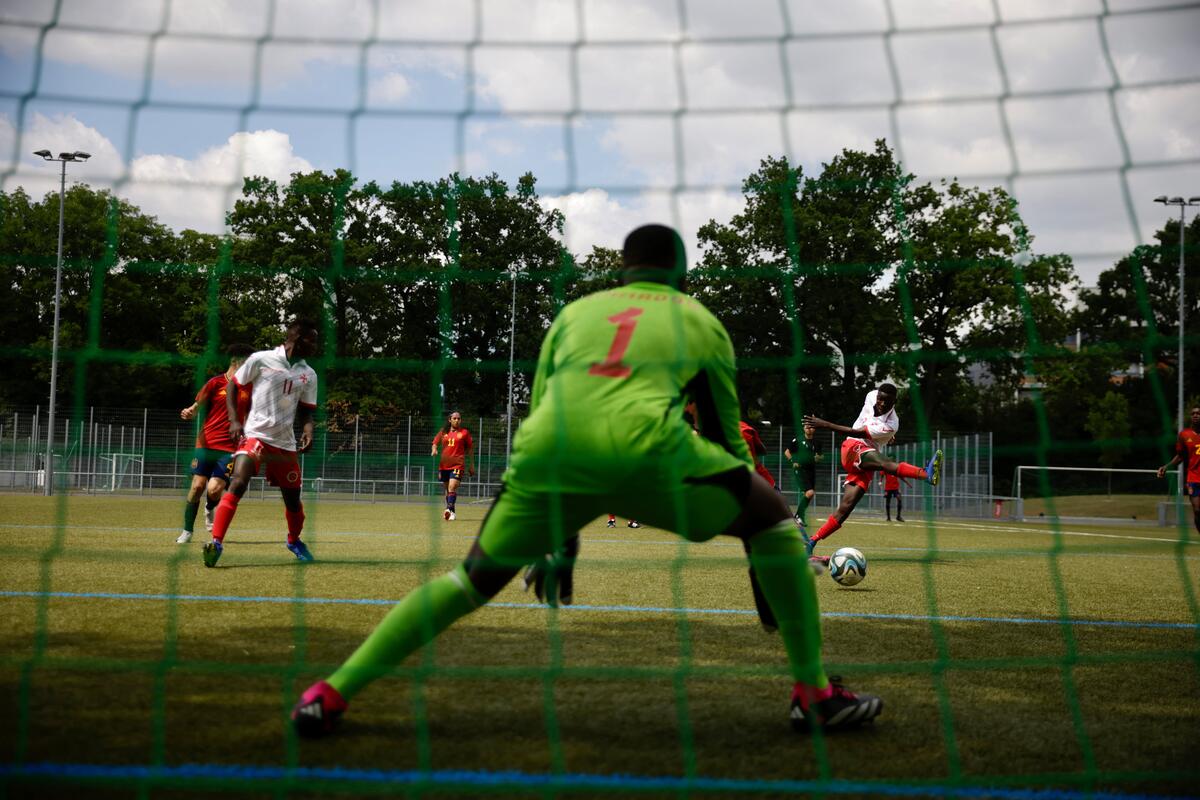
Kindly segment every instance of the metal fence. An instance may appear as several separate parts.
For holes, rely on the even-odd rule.
[[[54,477],[57,490],[91,494],[122,493],[155,494],[181,493],[187,489],[197,422],[180,420],[178,410],[89,408],[81,414],[59,413],[56,420]],[[355,422],[350,430],[320,432],[313,450],[301,457],[305,491],[325,498],[376,501],[426,501],[443,495],[429,448],[442,420],[411,416],[389,420],[385,430],[372,430]],[[971,517],[995,516],[991,433],[943,436],[937,433],[932,441],[895,443],[886,452],[894,459],[922,465],[936,448],[944,451],[942,483],[932,491],[917,482],[903,489],[907,513],[917,517],[925,513]],[[38,492],[44,488],[47,413],[45,407],[18,410],[0,420],[0,490]],[[462,421],[474,438],[478,472],[459,487],[460,501],[486,500],[494,496],[507,461],[508,425],[504,417],[479,417]],[[830,513],[836,506],[842,492],[837,435],[823,431],[816,433],[826,455],[817,470],[816,496],[809,513]],[[783,453],[796,432],[789,426],[775,426],[759,431],[768,451],[764,460],[791,506],[796,506],[796,485]],[[883,513],[882,481],[876,481],[855,514]],[[1001,514],[1009,518],[1014,508],[1006,502]],[[255,482],[250,491],[266,491],[262,482]]]

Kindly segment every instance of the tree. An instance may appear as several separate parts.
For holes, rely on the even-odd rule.
[[[1179,295],[1178,269],[1180,221],[1170,219],[1154,236],[1156,244],[1137,248],[1099,275],[1097,286],[1080,292],[1080,308],[1075,320],[1085,339],[1119,349],[1124,367],[1136,365],[1150,380],[1133,380],[1129,391],[1140,395],[1132,407],[1139,418],[1134,425],[1173,437],[1175,422],[1175,390],[1178,373]],[[1200,257],[1200,218],[1194,217],[1185,229],[1185,268],[1184,303],[1185,337],[1185,397],[1200,392],[1200,347]]]
[[[75,183],[65,193],[59,368],[60,404],[72,396],[90,405],[131,406],[174,404],[187,395],[193,369],[177,357],[203,352],[205,281],[204,270],[190,259],[213,259],[216,239],[192,232],[179,236],[138,209],[108,192]],[[0,195],[3,216],[0,231],[4,257],[0,270],[7,301],[0,310],[0,327],[9,351],[0,361],[6,375],[25,375],[28,379],[2,382],[0,404],[45,404],[50,371],[58,217],[58,192],[48,193],[36,203],[21,189]]]
[[[1115,467],[1130,450],[1130,435],[1129,404],[1125,397],[1112,391],[1108,391],[1100,398],[1092,402],[1092,406],[1087,415],[1084,428],[1095,440],[1100,453],[1097,460],[1103,466],[1109,468]],[[1111,493],[1111,472],[1108,479],[1109,493]]]
[[[229,218],[234,233],[232,278],[245,281],[258,274],[270,278],[266,291],[285,300],[275,318],[301,312],[329,322],[327,351],[334,365],[325,376],[328,407],[384,430],[402,413],[426,413],[444,403],[470,413],[498,413],[506,407],[511,282],[515,274],[519,313],[516,320],[517,359],[533,361],[551,310],[547,288],[563,264],[561,213],[541,208],[532,175],[523,176],[513,191],[495,175],[479,178],[452,175],[437,181],[397,182],[384,189],[373,183],[358,186],[350,173],[341,169],[332,175],[317,172],[293,175],[286,187],[261,178],[249,179]]]
[[[793,384],[806,408],[857,408],[864,393],[884,378],[891,377],[915,389],[904,400],[926,422],[970,429],[978,424],[978,410],[957,400],[974,394],[967,371],[976,360],[986,362],[994,378],[1014,388],[1033,348],[1031,329],[1042,343],[1057,344],[1068,328],[1064,297],[1075,281],[1072,265],[1066,256],[1034,256],[1019,266],[1013,262],[1024,227],[1004,189],[979,189],[956,182],[916,185],[881,139],[871,152],[843,151],[814,178],[806,178],[784,158],[767,158],[743,184],[746,208],[727,223],[709,222],[698,234],[704,251],[697,283],[701,295],[730,331],[740,360],[739,389],[750,398],[763,400],[769,414],[779,415],[790,405],[786,389]]]

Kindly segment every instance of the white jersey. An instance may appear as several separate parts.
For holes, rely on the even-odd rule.
[[[281,449],[296,451],[294,422],[298,405],[315,408],[317,396],[317,377],[315,371],[302,359],[289,363],[283,345],[271,350],[258,351],[249,356],[236,372],[234,379],[240,388],[253,383],[251,407],[243,429],[244,435]]]
[[[890,443],[898,431],[900,422],[894,407],[884,414],[877,416],[875,412],[875,405],[877,397],[877,390],[872,390],[866,396],[862,410],[852,426],[856,430],[866,428],[871,441],[880,449]]]

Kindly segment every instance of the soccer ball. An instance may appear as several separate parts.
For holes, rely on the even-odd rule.
[[[850,547],[845,547],[836,551],[832,556],[829,563],[830,573],[833,580],[844,586],[853,586],[861,582],[865,577],[867,569],[867,560],[860,550]]]

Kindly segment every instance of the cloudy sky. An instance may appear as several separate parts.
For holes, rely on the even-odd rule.
[[[496,172],[509,181],[532,170],[546,203],[566,212],[568,246],[582,253],[594,243],[617,247],[628,228],[649,220],[672,222],[690,233],[711,217],[724,221],[739,209],[739,183],[765,155],[788,154],[811,174],[844,147],[866,148],[883,136],[922,180],[946,177],[1012,188],[1041,252],[1070,252],[1085,283],[1161,225],[1168,211],[1151,200],[1160,194],[1200,196],[1200,3],[1135,0],[240,0],[0,0],[0,180],[7,191],[20,184],[36,195],[57,188],[57,168],[29,154],[34,150],[86,150],[94,158],[69,168],[70,179],[112,187],[169,225],[217,232],[245,173],[284,179],[294,170],[349,168],[360,178],[390,182]]]

